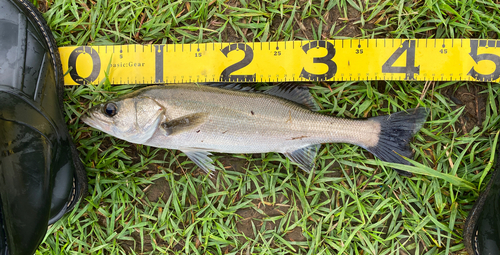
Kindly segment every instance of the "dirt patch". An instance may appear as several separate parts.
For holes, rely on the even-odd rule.
[[[358,37],[362,35],[361,28],[367,29],[371,29],[375,28],[373,24],[366,23],[364,27],[359,24],[354,24],[361,19],[361,13],[349,5],[347,8],[347,17],[336,7],[325,13],[322,18],[327,23],[322,24],[323,27],[320,39],[331,39],[331,36],[351,38]],[[313,39],[314,37],[312,27],[318,28],[320,24],[320,20],[317,18],[307,18],[300,22],[300,17],[295,17],[298,23],[298,27],[306,39]],[[334,28],[331,35],[330,36],[330,32],[331,28]]]
[[[453,107],[453,110],[465,106],[465,108],[463,112],[459,118],[457,124],[460,124],[457,127],[457,131],[459,135],[465,134],[469,132],[476,126],[481,127],[483,122],[486,117],[486,106],[487,98],[488,94],[483,92],[487,89],[475,84],[469,84],[469,86],[460,86],[457,88],[448,88],[442,93],[445,95],[452,101],[457,105]]]
[[[143,233],[143,235],[137,231],[133,231],[130,236],[135,240],[128,240],[120,241],[120,244],[128,254],[132,254],[150,252],[154,250],[153,248],[152,241],[151,237],[147,233]],[[167,247],[169,246],[168,242],[158,237],[154,241],[156,246]],[[181,250],[183,245],[177,244],[174,248],[174,250]]]
[[[225,167],[226,170],[236,171],[242,173],[246,173],[246,170],[248,167],[249,162],[247,160],[239,158],[234,157],[230,155],[227,155],[223,157],[218,159],[218,161],[222,163]]]
[[[258,200],[254,200],[254,208],[250,208],[240,209],[235,212],[242,218],[236,224],[237,231],[244,235],[237,238],[243,243],[248,239],[253,239],[257,238],[254,228],[255,228],[256,232],[263,234],[267,231],[279,231],[280,223],[286,217],[278,217],[281,216],[285,216],[291,206],[285,203],[286,197],[281,193],[277,198],[275,205],[267,204],[267,205]],[[295,228],[287,231],[283,237],[286,241],[290,241],[294,242],[299,241],[305,241],[306,239],[303,234],[302,227],[295,227]],[[275,241],[273,238],[272,246],[275,246]],[[293,222],[289,223],[293,225]]]
[[[49,7],[47,1],[45,0],[38,0],[37,3],[36,7],[37,7],[40,12],[43,13],[47,12]]]
[[[164,201],[168,199],[171,193],[171,191],[170,186],[168,182],[165,178],[161,178],[157,180],[152,184],[146,188],[146,193],[145,191],[146,196],[150,202],[157,202],[161,199]]]

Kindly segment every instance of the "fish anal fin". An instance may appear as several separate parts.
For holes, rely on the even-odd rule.
[[[199,126],[205,122],[207,118],[208,114],[206,113],[195,113],[191,114],[167,121],[161,123],[160,126],[165,131],[165,135],[174,135],[178,133],[185,132],[193,129]]]
[[[303,147],[293,151],[284,153],[290,160],[291,161],[297,164],[302,169],[307,172],[309,172],[313,169],[314,169],[315,164],[315,160],[318,150],[320,146],[319,144],[314,144],[304,147]]]
[[[199,167],[208,174],[212,177],[214,176],[215,172],[215,167],[213,164],[213,160],[208,156],[212,155],[210,152],[198,150],[181,150],[185,155]]]
[[[308,87],[304,86],[296,85],[292,83],[283,83],[276,86],[264,92],[264,93],[286,99],[294,102],[304,106],[313,111],[317,111],[320,109],[318,105],[310,93]]]

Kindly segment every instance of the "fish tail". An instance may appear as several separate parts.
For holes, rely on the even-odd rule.
[[[369,118],[371,120],[379,122],[381,128],[378,143],[374,146],[366,148],[366,149],[384,161],[409,165],[411,163],[400,156],[410,158],[414,155],[409,145],[409,143],[414,134],[419,131],[426,119],[429,112],[427,108],[416,108],[394,113],[389,115]],[[400,174],[406,176],[411,176],[412,174],[406,171],[395,169]]]

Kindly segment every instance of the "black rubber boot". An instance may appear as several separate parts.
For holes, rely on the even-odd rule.
[[[465,248],[470,255],[500,254],[500,169],[500,144],[497,149],[496,166],[491,178],[485,190],[480,195],[469,214],[466,220],[463,231]]]
[[[87,186],[87,179],[84,167],[78,156],[77,151],[68,132],[63,114],[63,79],[60,59],[55,41],[43,17],[28,0],[0,0],[0,223],[0,254],[33,254],[44,237],[48,226],[62,217],[66,212],[70,211],[86,192]]]

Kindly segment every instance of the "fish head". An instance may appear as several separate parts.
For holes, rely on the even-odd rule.
[[[88,125],[109,134],[124,140],[134,143],[143,144],[153,136],[164,116],[165,108],[155,100],[149,97],[139,96],[133,97],[126,97],[113,100],[95,106],[89,109],[86,115],[82,116],[82,121]]]

